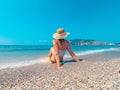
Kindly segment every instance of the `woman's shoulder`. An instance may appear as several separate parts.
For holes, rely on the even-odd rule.
[[[58,40],[52,40],[53,44],[59,43],[58,42]]]
[[[52,40],[52,42],[58,42],[58,40]]]
[[[69,41],[67,40],[64,41],[67,43],[69,43]]]

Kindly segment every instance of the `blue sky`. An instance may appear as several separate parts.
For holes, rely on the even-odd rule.
[[[91,39],[101,41],[111,42],[115,43],[120,42],[120,4],[120,0],[1,0],[0,3],[0,45],[7,44],[11,44],[11,45],[15,44],[19,45],[36,45],[47,44],[51,44],[51,40],[53,40],[52,35],[56,30],[57,28],[62,27],[67,31],[71,33],[67,38],[68,39]]]

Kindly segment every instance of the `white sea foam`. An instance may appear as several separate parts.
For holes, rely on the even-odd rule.
[[[25,60],[26,61],[12,63],[0,64],[0,69],[7,68],[13,68],[17,67],[26,66],[38,63],[46,63],[46,62],[43,58],[39,58],[35,60],[29,60],[31,61]]]

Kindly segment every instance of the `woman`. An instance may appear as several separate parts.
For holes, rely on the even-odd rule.
[[[76,62],[80,62],[78,58],[73,52],[70,47],[70,45],[68,41],[64,39],[71,33],[67,32],[66,31],[65,33],[63,28],[60,28],[56,30],[58,31],[54,34],[53,33],[53,38],[54,38],[57,40],[53,40],[53,47],[51,47],[50,52],[47,58],[46,59],[48,63],[57,63],[57,67],[58,69],[62,68],[60,61],[61,62],[62,61],[66,50],[68,50],[69,53]]]

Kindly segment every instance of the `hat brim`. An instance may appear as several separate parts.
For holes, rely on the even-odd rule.
[[[64,39],[69,35],[71,34],[68,32],[63,33],[65,34],[59,34],[57,33],[53,34],[53,38],[58,39]]]

